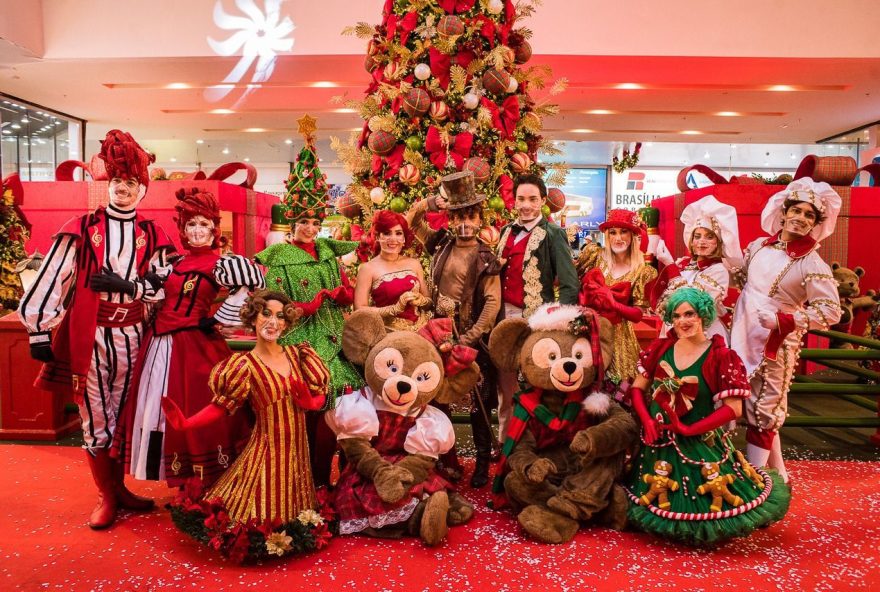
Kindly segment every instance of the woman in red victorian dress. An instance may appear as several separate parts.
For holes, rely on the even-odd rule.
[[[167,425],[161,407],[162,396],[168,396],[189,416],[211,402],[208,380],[212,367],[232,354],[221,334],[215,330],[215,325],[240,325],[239,310],[247,291],[263,287],[263,275],[257,266],[240,256],[232,255],[221,257],[216,253],[220,237],[219,205],[213,194],[194,188],[177,191],[177,225],[187,254],[176,261],[163,288],[164,295],[154,320],[146,333],[130,396],[114,440],[113,453],[124,459],[130,473],[137,479],[164,480],[172,487],[183,485],[187,478],[198,475],[209,486],[227,469],[246,443],[251,425],[244,413],[203,428],[183,433]],[[210,310],[221,288],[228,288],[231,294],[212,317]]]
[[[418,330],[428,321],[428,311],[432,305],[421,264],[418,260],[403,254],[412,244],[413,235],[405,218],[401,215],[388,210],[381,210],[374,215],[370,233],[362,244],[375,256],[359,267],[355,289],[354,309],[372,307],[380,313],[388,330]]]

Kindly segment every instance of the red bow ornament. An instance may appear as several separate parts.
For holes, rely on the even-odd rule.
[[[447,89],[450,82],[450,70],[453,62],[465,69],[474,60],[474,53],[468,50],[463,50],[453,57],[447,54],[441,52],[432,46],[429,50],[429,60],[431,71],[433,75],[443,89]]]
[[[401,18],[394,14],[388,15],[386,26],[386,39],[391,40],[395,35],[399,27],[400,30],[400,41],[401,45],[405,45],[409,36],[416,27],[418,23],[418,13],[413,10]]]
[[[493,126],[499,131],[502,139],[512,139],[517,123],[520,118],[520,107],[517,95],[512,95],[503,101],[500,109],[494,102],[484,96],[481,100],[481,104],[491,112]]]
[[[403,144],[398,144],[390,153],[384,156],[374,154],[372,158],[372,165],[371,169],[374,176],[377,176],[382,172],[383,164],[385,168],[384,179],[390,179],[396,176],[403,164],[405,147]]]
[[[461,13],[467,12],[469,10],[474,6],[476,0],[438,0],[438,5],[446,12],[450,14]]]
[[[677,417],[681,417],[690,411],[693,407],[693,403],[698,393],[698,378],[694,376],[676,377],[672,368],[666,361],[661,361],[658,365],[658,371],[662,371],[665,377],[655,376],[659,383],[658,387],[653,391],[652,397],[662,407],[672,410]]]
[[[446,169],[449,159],[452,159],[456,169],[460,170],[465,160],[469,157],[473,143],[473,135],[468,132],[463,132],[452,138],[448,145],[444,145],[439,129],[432,125],[427,132],[425,143],[425,150],[429,155],[430,161],[440,170]]]
[[[503,174],[498,177],[500,195],[507,209],[512,211],[514,209],[515,201],[515,196],[513,192],[513,181],[510,176]]]
[[[447,376],[453,376],[462,370],[470,366],[475,360],[478,353],[476,349],[459,344],[453,344],[452,318],[442,318],[431,320],[417,332],[437,348],[444,363],[444,371]]]

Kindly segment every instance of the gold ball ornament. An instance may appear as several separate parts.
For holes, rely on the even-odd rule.
[[[517,173],[526,173],[533,163],[527,154],[520,152],[515,154],[511,158],[511,168]]]
[[[399,65],[395,62],[391,62],[384,67],[383,74],[386,80],[395,80],[399,78],[402,74],[402,70]]]
[[[449,114],[449,107],[445,102],[441,101],[434,101],[431,105],[429,110],[429,114],[432,119],[436,121],[441,122],[447,119]]]
[[[477,236],[478,240],[491,247],[495,247],[498,243],[500,239],[500,232],[495,226],[483,226],[480,230]]]
[[[504,5],[502,0],[489,0],[486,9],[490,14],[497,15],[501,13],[504,9]]]
[[[418,168],[414,164],[408,163],[401,167],[398,174],[400,181],[409,186],[414,186],[421,180],[421,174]]]
[[[371,132],[375,132],[381,129],[382,116],[377,115],[373,115],[375,116],[370,117],[367,124]]]

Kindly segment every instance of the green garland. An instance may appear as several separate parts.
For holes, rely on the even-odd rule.
[[[204,500],[203,495],[204,486],[200,478],[194,477],[189,479],[174,501],[168,504],[172,520],[179,529],[192,538],[220,552],[222,556],[238,564],[253,563],[272,558],[306,554],[326,547],[333,535],[338,532],[335,516],[330,506],[326,489],[318,490],[319,506],[317,510],[303,510],[295,520],[285,523],[252,519],[245,523],[233,523],[229,518],[224,502],[219,499]]]

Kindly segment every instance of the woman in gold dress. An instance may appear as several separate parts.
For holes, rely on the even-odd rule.
[[[629,301],[620,303],[646,309],[650,306],[645,294],[645,285],[657,277],[657,271],[645,262],[644,254],[648,244],[646,226],[637,213],[628,210],[616,209],[610,211],[607,220],[599,226],[605,237],[605,248],[592,243],[584,247],[577,262],[578,274],[582,277],[593,269],[601,271],[606,285],[617,288],[615,292],[620,293],[619,284],[625,283],[629,285]],[[638,375],[637,368],[640,349],[632,322],[623,320],[615,326],[614,347],[608,375],[620,381],[631,381]]]
[[[250,403],[257,419],[248,444],[236,461],[204,495],[204,500],[221,500],[231,520],[242,524],[254,519],[260,522],[278,520],[284,523],[294,520],[302,510],[316,508],[316,498],[309,458],[309,448],[305,427],[305,410],[320,409],[324,403],[329,382],[329,371],[315,351],[305,343],[283,347],[277,341],[299,316],[290,299],[281,292],[259,291],[249,298],[240,313],[244,325],[255,329],[256,345],[251,352],[239,352],[213,367],[208,383],[214,394],[213,402],[190,418],[185,418],[171,399],[162,399],[167,419],[175,429],[185,430],[206,425],[229,413],[235,413],[244,403]]]

